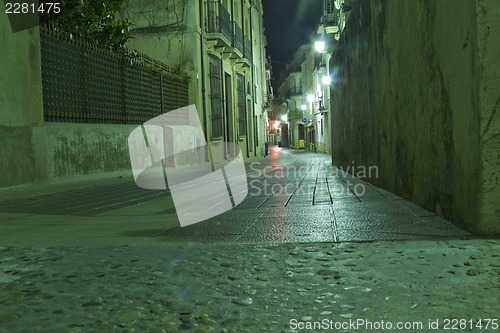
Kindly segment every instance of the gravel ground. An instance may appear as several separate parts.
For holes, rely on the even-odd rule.
[[[500,296],[500,240],[476,240],[411,241],[354,243],[329,243],[264,245],[217,243],[182,243],[153,246],[90,247],[0,247],[0,332],[300,332],[305,331],[366,332],[382,331],[411,332],[453,331],[470,332],[499,332]],[[408,325],[418,325],[405,329],[396,328],[398,322]]]

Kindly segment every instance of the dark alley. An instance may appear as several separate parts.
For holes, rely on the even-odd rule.
[[[5,0],[0,19],[0,314],[0,333],[81,333],[94,332],[125,333],[396,332],[500,332],[500,13],[499,0],[121,0],[44,2]]]

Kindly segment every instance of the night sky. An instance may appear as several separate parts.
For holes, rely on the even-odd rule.
[[[279,75],[300,45],[305,44],[310,42],[310,36],[318,24],[321,13],[322,0],[262,0],[264,9],[264,16],[265,34],[267,38],[268,44],[266,48],[267,55],[271,56],[273,69],[273,85],[276,93],[277,86],[276,86]]]

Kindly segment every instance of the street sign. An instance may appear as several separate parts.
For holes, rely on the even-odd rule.
[[[303,117],[305,118],[302,118],[302,122],[305,123],[307,122],[307,118]]]

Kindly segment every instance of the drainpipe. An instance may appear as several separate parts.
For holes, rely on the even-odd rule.
[[[255,110],[255,97],[256,99],[255,92],[255,67],[253,64],[253,30],[250,28],[249,34],[250,36],[250,43],[252,59],[252,69],[251,73],[252,77],[252,88],[251,86],[252,92],[252,117],[253,131],[253,135],[255,135],[256,131]],[[257,157],[257,144],[258,138],[254,137],[253,141],[254,149],[254,157]],[[250,26],[251,27],[253,23],[252,18],[252,9],[254,6],[253,1],[250,1]],[[257,137],[258,135],[258,129],[257,131]]]
[[[245,103],[246,117],[245,121],[246,137],[246,142],[247,158],[250,158],[249,143],[249,136],[248,123],[249,119],[248,114],[249,114],[251,109],[247,108],[248,104],[247,97],[248,91],[245,97]],[[242,1],[241,12],[242,27],[243,40],[245,37],[245,3],[246,2]],[[244,84],[245,88],[245,92],[247,87],[246,76],[245,78]],[[245,49],[244,47],[243,53],[243,57],[245,57]]]

